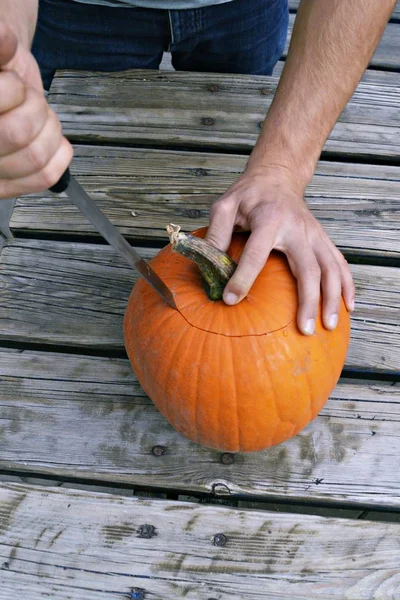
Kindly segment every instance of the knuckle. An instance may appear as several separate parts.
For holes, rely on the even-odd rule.
[[[305,277],[306,280],[311,281],[320,280],[321,278],[321,269],[318,264],[319,263],[316,263],[309,266],[306,273],[304,277]]]
[[[232,203],[227,199],[222,199],[224,200],[219,200],[214,203],[211,208],[211,214],[213,217],[216,215],[220,216],[227,215],[231,212],[232,208]]]
[[[266,210],[263,210],[261,214],[266,216],[270,222],[275,223],[281,221],[283,213],[283,208],[279,205],[275,203],[273,203],[266,206],[265,207]]]
[[[31,142],[32,138],[31,132],[31,128],[28,123],[26,127],[25,125],[18,120],[14,118],[9,118],[5,124],[4,131],[5,138],[8,145],[12,150],[17,150],[21,149],[25,147]]]
[[[49,159],[48,153],[42,144],[36,143],[32,143],[28,148],[28,159],[30,163],[34,168],[36,172],[43,170],[47,163],[48,163]]]
[[[262,249],[262,248],[256,246],[246,250],[246,261],[256,265],[263,266],[265,262],[265,255]]]
[[[41,172],[41,176],[43,183],[43,185],[46,189],[51,187],[57,183],[62,174],[62,173],[57,170],[56,170],[47,164],[42,170]]]
[[[229,285],[229,290],[238,296],[241,297],[247,294],[249,287],[246,281],[240,276],[235,278],[233,276],[232,278]]]
[[[0,74],[0,88],[6,99],[7,97],[9,105],[18,104],[20,100],[24,98],[25,94],[25,87],[20,77],[13,71],[7,71]]]

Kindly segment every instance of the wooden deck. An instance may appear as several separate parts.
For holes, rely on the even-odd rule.
[[[65,600],[257,600],[399,600],[400,594],[400,212],[400,2],[370,66],[328,140],[307,196],[309,206],[350,261],[357,288],[357,307],[352,319],[352,341],[342,378],[319,417],[296,438],[262,453],[226,455],[197,446],[178,435],[160,416],[135,379],[125,354],[122,333],[122,316],[136,276],[102,240],[68,200],[48,193],[19,198],[9,223],[15,239],[0,241],[0,600],[55,598]],[[207,223],[209,206],[241,173],[275,89],[281,69],[278,64],[273,78],[143,71],[119,74],[59,73],[49,97],[76,149],[72,170],[96,203],[147,258],[166,242],[165,224],[173,220],[190,229]]]

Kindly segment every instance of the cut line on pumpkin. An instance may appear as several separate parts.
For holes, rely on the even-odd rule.
[[[271,330],[265,333],[252,333],[240,335],[235,334],[230,336],[229,334],[212,331],[192,324],[185,316],[178,307],[177,311],[187,323],[191,327],[209,334],[231,338],[260,337],[270,335],[286,329],[290,327],[294,323],[295,319],[290,320],[287,324],[277,329]]]

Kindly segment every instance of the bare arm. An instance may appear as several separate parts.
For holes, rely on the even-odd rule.
[[[252,231],[237,269],[225,289],[224,299],[229,305],[244,299],[273,248],[285,253],[298,284],[299,306],[297,320],[299,328],[305,334],[313,334],[321,289],[323,297],[323,323],[326,328],[335,329],[342,294],[350,312],[354,307],[354,285],[347,262],[308,209],[304,201],[304,191],[312,176],[326,138],[357,85],[376,47],[395,4],[395,0],[302,0],[300,6],[286,63],[276,94],[244,174],[213,206],[208,237],[212,243],[224,250],[228,247],[233,228],[237,226]]]
[[[303,187],[310,181],[323,146],[330,132],[356,87],[377,45],[397,0],[302,0],[299,9],[284,70],[273,102],[249,164],[259,166],[277,163],[297,174],[299,186]]]

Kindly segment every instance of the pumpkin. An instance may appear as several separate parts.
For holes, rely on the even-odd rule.
[[[344,363],[349,343],[350,319],[342,299],[337,329],[327,331],[322,324],[320,311],[316,321],[315,333],[311,336],[303,336],[296,326],[297,298],[296,281],[283,254],[273,251],[245,300],[234,306],[228,306],[221,300],[211,300],[205,292],[203,276],[211,293],[213,280],[217,285],[217,297],[221,297],[223,288],[232,273],[246,242],[247,234],[234,233],[227,255],[210,247],[204,239],[205,228],[187,236],[179,232],[179,228],[169,228],[174,243],[165,248],[149,263],[173,292],[178,310],[171,308],[142,278],[135,284],[129,299],[124,320],[125,346],[134,371],[142,387],[162,414],[179,433],[204,446],[226,452],[245,452],[258,451],[287,440],[303,429],[320,411],[336,384]],[[198,262],[202,272],[195,263],[174,251],[173,247]]]

